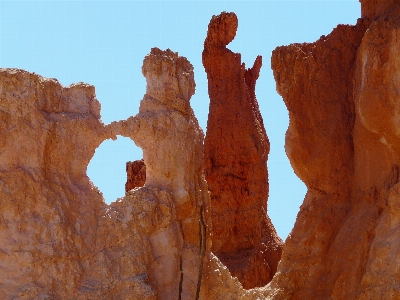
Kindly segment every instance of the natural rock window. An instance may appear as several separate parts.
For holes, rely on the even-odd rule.
[[[142,158],[142,150],[134,144],[132,140],[128,138],[120,136],[117,136],[117,141],[105,140],[96,150],[87,168],[87,175],[93,183],[103,194],[106,203],[110,203],[125,195],[125,184],[127,180],[126,171],[126,162],[138,160]]]

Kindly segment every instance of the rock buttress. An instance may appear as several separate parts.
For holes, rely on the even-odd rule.
[[[354,158],[355,156],[353,195],[353,209],[348,221],[352,228],[352,233],[346,237],[350,239],[358,239],[354,249],[348,248],[348,256],[356,262],[359,270],[346,270],[342,276],[340,284],[351,291],[347,293],[338,289],[335,294],[339,297],[356,294],[359,299],[400,299],[400,288],[398,284],[400,279],[400,271],[398,267],[400,256],[400,193],[399,177],[400,155],[400,100],[399,96],[400,84],[400,65],[399,61],[400,49],[400,21],[398,17],[400,13],[400,1],[394,1],[398,3],[390,6],[372,22],[364,36],[357,53],[353,92],[355,104],[356,120],[353,133],[354,139]],[[347,280],[349,277],[360,284],[355,289]]]
[[[164,223],[159,224],[155,218],[152,229],[147,232],[153,257],[148,273],[157,290],[159,299],[199,299],[202,287],[204,294],[207,283],[207,275],[211,243],[211,222],[209,212],[209,194],[203,171],[203,133],[191,108],[189,101],[195,90],[193,67],[187,59],[168,49],[164,51],[154,47],[144,61],[142,71],[147,81],[146,94],[141,102],[138,114],[123,121],[113,122],[110,126],[113,133],[131,138],[143,151],[144,162],[146,167],[146,182],[145,187],[133,190],[127,194],[126,198],[145,192],[150,193],[158,204],[160,213],[169,216]]]
[[[354,105],[352,89],[356,54],[366,28],[361,21],[355,26],[338,25],[329,36],[322,36],[317,42],[310,44],[295,44],[276,48],[272,55],[272,67],[278,90],[288,108],[290,121],[286,136],[285,149],[294,171],[306,185],[308,190],[292,231],[286,240],[278,275],[271,284],[272,289],[277,286],[281,287],[279,299],[288,295],[293,299],[328,299],[335,288],[335,283],[342,272],[346,256],[354,251],[353,246],[347,244],[348,240],[338,239],[339,233],[343,229],[352,207],[351,201],[354,167],[353,127],[355,122]]]
[[[235,54],[225,47],[234,39],[238,23],[235,13],[223,13],[218,16],[213,16],[208,28],[207,38],[204,43],[203,64],[207,73],[210,104],[204,154],[205,173],[211,195],[213,231],[213,251],[229,269],[233,276],[237,276],[245,288],[267,285],[276,271],[283,243],[277,234],[267,214],[268,184],[267,159],[269,151],[269,144],[255,94],[255,86],[262,63],[261,56],[257,57],[252,68],[246,69],[239,54]]]
[[[275,49],[272,56],[272,64],[278,92],[282,95],[289,112],[290,122],[286,137],[286,152],[296,173],[307,185],[308,191],[297,218],[294,228],[286,241],[277,275],[267,288],[276,295],[276,299],[392,299],[400,298],[400,290],[397,283],[400,275],[398,268],[393,268],[400,256],[398,249],[399,229],[399,150],[399,104],[398,91],[400,83],[397,79],[399,70],[398,59],[400,45],[396,37],[400,27],[398,16],[400,12],[399,6],[388,2],[364,1],[363,6],[363,18],[354,26],[340,25],[330,34],[311,44],[295,44]]]

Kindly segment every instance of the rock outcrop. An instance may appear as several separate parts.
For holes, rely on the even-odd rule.
[[[125,188],[125,192],[127,192],[137,187],[141,187],[144,186],[146,179],[146,167],[143,159],[139,160],[136,160],[132,162],[130,161],[126,163],[127,183],[126,181]]]
[[[272,65],[278,89],[289,110],[290,122],[286,138],[286,151],[296,173],[307,185],[308,191],[292,232],[286,240],[281,260],[272,281],[264,287],[244,290],[235,273],[246,285],[271,278],[274,266],[266,252],[278,254],[281,244],[266,214],[267,170],[263,169],[268,155],[268,142],[257,106],[254,89],[261,63],[260,57],[248,71],[240,61],[240,56],[225,48],[236,33],[237,21],[235,14],[224,13],[211,19],[203,59],[210,80],[211,111],[208,131],[213,128],[203,150],[203,135],[188,101],[194,92],[193,67],[186,59],[171,51],[154,48],[144,61],[142,72],[148,82],[146,92],[137,115],[106,126],[100,121],[100,105],[91,86],[80,82],[65,88],[55,80],[17,69],[0,69],[0,299],[290,299],[399,299],[400,182],[399,58],[400,3],[364,1],[363,16],[354,26],[341,25],[313,44],[294,44],[278,48],[273,52]],[[146,177],[144,186],[130,189],[125,196],[108,205],[86,175],[86,168],[96,148],[107,138],[115,139],[117,135],[127,136],[143,149]],[[205,159],[211,190],[217,188],[213,197],[231,195],[232,203],[214,201],[221,217],[214,215],[216,225],[233,225],[215,230],[215,234],[225,233],[212,246],[210,198],[203,170],[203,153],[207,155]],[[235,130],[227,137],[222,130],[240,123],[242,135]],[[241,108],[238,114],[228,109],[222,99],[232,100],[231,106]],[[215,152],[210,145],[218,137],[222,143]],[[232,182],[242,188],[238,191],[228,190]],[[258,196],[259,202],[248,196],[252,190]],[[245,181],[250,169],[254,174],[251,181]],[[252,159],[247,165],[242,152]],[[244,237],[245,228],[253,240]],[[237,138],[238,149],[231,137]],[[239,247],[246,244],[248,252]],[[214,248],[220,259],[210,251]],[[224,208],[234,216],[226,215]]]
[[[155,281],[160,299],[198,299],[202,278],[210,255],[211,237],[209,210],[209,197],[207,185],[203,173],[203,133],[190,106],[189,101],[195,90],[193,67],[186,59],[169,50],[162,51],[154,47],[150,54],[145,58],[142,70],[147,82],[146,93],[140,105],[139,114],[124,121],[110,123],[112,133],[131,138],[143,151],[146,168],[146,184],[140,191],[151,191],[165,208],[159,206],[162,212],[169,212],[171,216],[166,224],[157,224],[157,229],[148,235],[155,260],[150,266],[150,275]],[[131,194],[137,194],[134,189]]]
[[[35,74],[13,69],[0,69],[0,216],[0,299],[19,299],[74,298],[87,260],[95,254],[96,236],[98,218],[102,213],[104,205],[101,194],[91,183],[86,175],[86,168],[96,149],[107,136],[106,130],[100,119],[100,105],[96,98],[93,86],[81,83],[64,88],[55,79],[46,79]]]
[[[383,15],[386,11],[391,10],[393,6],[397,3],[398,3],[398,0],[359,0],[360,3],[361,1],[361,14],[363,19],[367,19],[371,20]]]
[[[398,91],[400,84],[397,79],[399,70],[398,59],[400,44],[396,38],[400,25],[398,17],[400,13],[399,4],[389,5],[395,1],[364,1],[363,6],[363,18],[354,26],[339,26],[330,34],[311,44],[295,44],[275,49],[272,56],[272,64],[278,92],[282,95],[289,112],[290,122],[286,137],[286,152],[296,173],[307,185],[308,191],[292,231],[286,242],[277,274],[267,289],[278,299],[398,299],[400,295],[398,283],[400,272],[395,266],[400,254],[398,250],[400,229],[398,185],[399,179],[398,165],[400,157],[398,153],[400,130],[398,119],[399,110]]]
[[[239,56],[225,47],[235,38],[238,22],[236,14],[224,12],[218,16],[213,16],[208,28],[207,38],[204,43],[203,64],[207,74],[210,106],[205,143],[204,164],[206,177],[211,195],[212,206],[213,240],[212,250],[228,268],[232,274],[238,278],[246,289],[267,284],[275,274],[281,254],[283,244],[266,212],[269,187],[268,182],[267,159],[269,151],[269,141],[265,130],[255,94],[255,87],[262,64],[262,57],[258,56],[252,68],[246,69]]]
[[[82,83],[63,88],[57,81],[20,70],[0,69],[0,141],[0,201],[0,299],[207,299],[211,253],[211,219],[209,211],[209,194],[203,172],[203,134],[188,102],[194,91],[193,67],[186,59],[169,50],[164,51],[154,48],[144,61],[143,73],[147,81],[147,89],[138,115],[106,126],[100,121],[100,105],[94,94],[94,87]],[[115,139],[117,134],[130,137],[143,149],[147,172],[146,186],[128,191],[126,196],[109,205],[105,204],[102,195],[91,183],[86,174],[86,168],[96,148],[107,138]]]

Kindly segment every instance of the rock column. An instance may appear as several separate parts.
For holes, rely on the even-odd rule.
[[[262,63],[262,57],[258,56],[252,68],[246,69],[240,55],[232,52],[225,47],[235,38],[238,22],[235,14],[225,12],[211,18],[203,51],[203,64],[207,74],[210,106],[205,143],[204,160],[206,177],[211,195],[212,206],[213,240],[212,250],[229,269],[233,276],[237,276],[245,288],[267,285],[276,271],[283,244],[276,232],[267,214],[268,182],[267,160],[269,151],[269,143],[255,94],[255,86]]]

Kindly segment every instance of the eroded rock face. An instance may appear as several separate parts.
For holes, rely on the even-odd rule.
[[[100,105],[95,96],[93,87],[82,83],[65,88],[56,81],[20,70],[0,69],[1,121],[0,176],[1,196],[0,215],[0,299],[200,299],[207,299],[208,295],[211,230],[208,189],[203,173],[203,135],[188,101],[194,92],[193,67],[186,59],[169,50],[163,51],[156,48],[144,59],[143,72],[147,80],[147,91],[141,103],[139,114],[124,121],[116,122],[106,126],[100,121]],[[115,139],[117,134],[131,137],[143,150],[147,171],[146,186],[129,191],[126,196],[109,205],[105,204],[102,195],[91,183],[86,174],[86,168],[96,148],[107,138]]]
[[[246,289],[264,285],[269,282],[276,271],[283,243],[277,234],[267,214],[268,184],[267,159],[269,151],[269,144],[255,94],[255,86],[263,60],[258,56],[252,68],[248,69],[242,64],[240,54],[236,54],[225,47],[234,39],[239,21],[234,13],[223,13],[218,16],[214,16],[210,22],[203,52],[203,64],[207,74],[210,106],[205,143],[204,162],[207,182],[211,193],[213,232],[213,251],[229,269],[233,276],[237,276]]]
[[[354,289],[354,293],[358,292],[361,299],[398,299],[400,295],[400,289],[397,283],[400,278],[400,270],[395,266],[400,257],[399,245],[400,229],[399,165],[400,161],[400,125],[399,121],[400,103],[398,91],[400,87],[399,74],[399,65],[400,41],[396,38],[400,31],[400,4],[396,0],[397,4],[392,6],[373,23],[369,27],[358,50],[356,60],[354,94],[356,121],[354,129],[355,159],[353,198],[355,202],[354,212],[350,221],[354,222],[362,217],[365,221],[364,226],[355,226],[353,237],[358,233],[362,233],[360,241],[369,247],[362,252],[366,257],[359,263],[365,270],[359,279],[360,285],[358,290]]]
[[[289,110],[290,122],[286,137],[286,151],[296,173],[307,185],[308,191],[291,234],[286,241],[277,275],[267,288],[277,299],[398,299],[400,291],[396,283],[400,274],[393,266],[398,259],[399,212],[398,208],[399,156],[397,151],[400,128],[398,124],[398,54],[400,45],[396,38],[400,25],[398,18],[400,7],[387,2],[364,1],[363,6],[363,18],[354,26],[339,26],[329,35],[311,44],[296,44],[278,48],[273,52],[272,63],[278,91],[282,96]]]
[[[147,82],[146,93],[140,105],[139,114],[124,121],[114,122],[109,126],[113,133],[129,137],[143,150],[144,160],[146,167],[146,182],[144,187],[138,191],[155,189],[168,195],[168,197],[155,196],[173,216],[167,225],[157,225],[157,230],[148,234],[154,259],[150,266],[150,277],[154,278],[160,299],[196,299],[200,294],[200,289],[203,273],[207,271],[207,262],[210,254],[211,238],[209,211],[209,197],[207,185],[203,173],[202,159],[203,147],[203,134],[189,104],[190,97],[194,94],[195,85],[192,65],[186,59],[169,50],[162,51],[154,47],[150,54],[145,58],[142,70]],[[130,192],[134,195],[137,190]]]
[[[188,101],[194,92],[193,70],[189,62],[172,51],[155,49],[145,58],[143,69],[147,82],[146,92],[136,116],[105,126],[100,119],[100,105],[95,96],[94,87],[83,83],[64,87],[54,80],[20,70],[0,68],[0,299],[209,299],[400,299],[400,272],[398,267],[400,230],[400,158],[399,51],[400,4],[394,4],[372,20],[366,17],[354,26],[339,26],[329,35],[311,44],[297,44],[276,48],[271,59],[277,86],[289,110],[290,120],[286,141],[286,150],[296,174],[307,184],[308,191],[293,229],[287,240],[278,269],[272,281],[263,287],[246,290],[211,251],[211,220],[209,196],[203,174],[203,135]],[[259,58],[249,71],[240,65],[240,57],[224,47],[233,38],[238,23],[234,15],[223,13],[211,22],[203,59],[209,73],[210,97],[240,95],[241,112],[253,121],[251,125],[241,124],[248,137],[255,126],[260,132],[251,138],[262,156],[249,144],[245,150],[260,164],[264,166],[268,152],[267,140],[256,105],[254,88],[261,62]],[[108,138],[115,139],[116,135],[129,136],[143,151],[148,174],[145,186],[131,190],[122,198],[110,205],[105,204],[102,196],[86,176],[86,168],[97,146]],[[231,269],[239,261],[259,279],[264,277],[257,271],[271,265],[257,244],[250,242],[233,230],[228,235],[238,240],[216,244]],[[259,212],[260,228],[247,220],[254,238],[269,251],[271,244],[265,243],[265,228],[270,228],[263,204],[257,206],[249,199],[249,213]],[[209,126],[244,121],[228,109],[226,120],[216,119]],[[243,249],[229,254],[238,241],[250,246],[249,260],[243,260]],[[214,101],[214,116],[221,116],[224,103]],[[246,187],[232,171],[226,180]],[[219,87],[217,82],[225,82],[225,75],[239,84]],[[265,183],[266,170],[253,180]],[[257,185],[263,192],[267,185]],[[257,270],[255,264],[265,265]]]
[[[86,175],[86,168],[95,150],[107,136],[106,130],[100,119],[100,105],[95,96],[93,86],[81,83],[64,88],[55,79],[45,79],[38,75],[15,69],[0,69],[0,216],[0,299],[38,299],[66,297],[71,298],[79,294],[76,289],[88,258],[95,254],[96,228],[104,205],[102,196],[91,183]]]
[[[146,167],[144,162],[142,158],[141,160],[137,160],[132,162],[127,162],[126,165],[127,181],[125,185],[125,191],[127,192],[137,187],[141,187],[144,186],[146,179]]]

